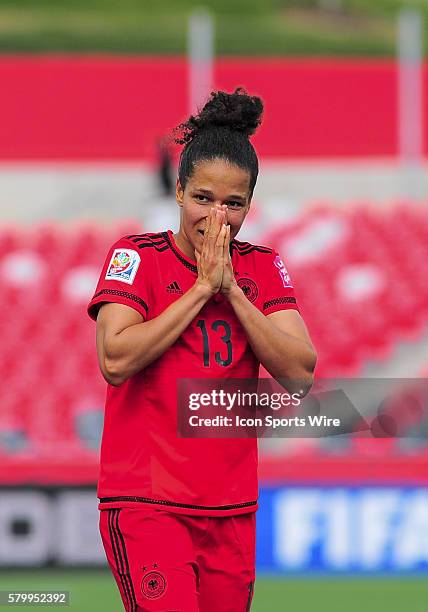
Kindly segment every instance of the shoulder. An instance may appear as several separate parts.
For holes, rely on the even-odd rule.
[[[147,249],[149,250],[160,251],[168,249],[168,236],[167,232],[159,232],[157,233],[151,233],[133,234],[122,237],[118,242],[126,244],[131,248],[140,251]]]
[[[231,246],[232,255],[235,254],[235,256],[244,261],[253,261],[258,264],[271,262],[277,254],[276,250],[260,244],[252,244],[249,242],[243,242],[240,240],[233,240]]]
[[[166,232],[160,233],[152,233],[134,234],[123,236],[112,245],[110,252],[118,254],[121,252],[126,256],[127,251],[132,252],[133,256],[140,260],[150,258],[151,255],[155,255],[168,249],[168,237]]]
[[[259,278],[266,281],[272,278],[272,274],[280,276],[283,281],[284,286],[291,286],[291,281],[285,265],[280,255],[276,249],[261,245],[255,245],[248,242],[243,242],[235,240],[232,243],[232,253],[236,259],[235,262],[244,265],[248,269],[253,269]]]
[[[161,233],[156,234],[149,233],[124,236],[116,241],[110,248],[105,263],[105,280],[117,280],[131,284],[135,278],[139,269],[146,271],[152,269],[152,263],[159,253],[169,248],[165,236]]]
[[[270,259],[276,254],[275,250],[269,247],[261,245],[256,245],[248,242],[244,242],[236,240],[232,240],[231,247],[232,252],[236,252],[238,256],[245,257],[251,255],[254,257],[262,257],[266,259],[269,257]]]

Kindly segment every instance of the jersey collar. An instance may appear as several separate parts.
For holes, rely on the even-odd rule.
[[[169,247],[180,262],[187,268],[196,274],[198,272],[196,263],[182,252],[175,242],[172,230],[167,230],[166,232],[162,232],[162,235],[165,239]],[[236,247],[236,242],[237,241],[233,240],[230,246],[230,251],[232,257],[234,249]]]

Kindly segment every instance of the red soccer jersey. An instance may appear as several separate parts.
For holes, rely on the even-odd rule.
[[[181,378],[227,378],[246,379],[258,377],[259,363],[231,306],[221,295],[215,295],[206,304],[180,337],[161,357],[118,387],[108,385],[101,453],[101,462],[98,492],[101,508],[123,507],[140,503],[166,508],[174,512],[223,516],[250,512],[257,509],[257,440],[245,438],[188,439],[177,437],[176,381]],[[133,307],[147,320],[153,319],[193,286],[197,277],[197,268],[194,262],[181,252],[175,243],[172,231],[162,233],[126,236],[115,243],[108,254],[95,294],[88,307],[89,315],[95,320],[100,305],[108,301]],[[238,284],[252,303],[266,315],[284,309],[297,309],[294,293],[286,270],[278,254],[271,249],[234,240],[231,245],[232,263]],[[210,330],[210,356],[202,333]]]

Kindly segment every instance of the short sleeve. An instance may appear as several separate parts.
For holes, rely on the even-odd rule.
[[[292,282],[289,274],[279,254],[274,250],[269,256],[269,258],[264,269],[264,291],[263,314],[268,315],[281,310],[286,310],[290,309],[299,310],[295,296]]]
[[[103,303],[117,303],[131,307],[140,313],[146,319],[148,308],[147,289],[148,271],[149,267],[142,262],[141,252],[135,245],[126,238],[122,238],[111,247],[108,253],[93,297],[88,306],[88,314],[95,321],[100,307]]]

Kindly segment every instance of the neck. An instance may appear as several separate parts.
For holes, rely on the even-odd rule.
[[[177,246],[187,257],[195,261],[196,261],[195,251],[193,246],[183,232],[181,227],[177,234],[173,234],[174,239]]]

